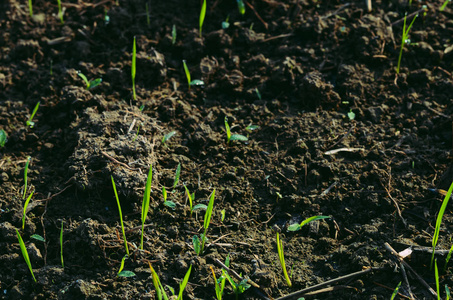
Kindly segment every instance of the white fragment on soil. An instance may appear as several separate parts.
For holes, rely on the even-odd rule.
[[[344,147],[346,148],[341,148],[327,151],[323,154],[328,155],[334,155],[340,152],[352,152],[363,151],[366,149],[362,148],[348,148]]]

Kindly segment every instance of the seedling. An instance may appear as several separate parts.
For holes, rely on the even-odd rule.
[[[195,198],[195,193],[192,193],[192,195],[185,184],[184,185],[185,189],[189,202],[190,212],[190,216],[192,216],[192,213],[196,211],[201,209],[206,210],[207,208],[207,206],[203,204],[198,204],[194,206],[193,205]]]
[[[249,279],[245,278],[239,283],[236,283],[227,272],[223,271],[223,276],[225,276],[232,287],[235,294],[235,296],[236,300],[240,297],[238,296],[247,290],[247,289],[251,287],[252,286],[247,283]]]
[[[284,254],[283,244],[279,237],[279,233],[277,231],[277,235],[276,237],[278,254],[280,263],[282,267],[284,276],[287,283],[288,287],[292,288],[292,284],[289,276],[287,272],[285,261]]]
[[[34,275],[32,268],[30,259],[25,245],[21,236],[20,235],[19,231],[16,229],[17,236],[22,254],[27,265],[33,278],[35,282],[37,281]]]
[[[88,90],[93,88],[97,86],[101,83],[102,83],[102,79],[100,78],[99,78],[89,81],[85,75],[79,71],[78,71],[77,75],[81,78],[82,78],[85,83],[86,86],[86,90]]]
[[[437,295],[437,299],[440,300],[441,300],[440,295],[440,289],[439,276],[437,264],[437,259],[435,259],[435,279]]]
[[[176,131],[172,131],[164,135],[162,139],[162,143],[165,145],[168,140],[176,134]]]
[[[6,132],[2,129],[0,131],[0,147],[4,147],[4,146],[7,141],[7,136]]]
[[[222,211],[221,209],[221,222],[224,222],[226,211],[224,208]]]
[[[135,80],[136,72],[136,37],[134,36],[133,46],[132,55],[131,71],[132,85],[133,95],[133,99],[136,100]]]
[[[117,277],[132,277],[136,275],[134,272],[130,271],[123,271],[125,261],[129,256],[126,254],[122,259],[121,264],[119,270],[117,274]]]
[[[224,272],[222,269],[222,275],[218,280],[216,277],[214,270],[212,266],[210,266],[210,268],[212,272],[214,280],[215,289],[216,295],[217,300],[222,300],[224,290],[226,281],[226,276],[223,275],[223,271]]]
[[[252,125],[247,126],[245,129],[250,132],[251,132],[260,128],[260,126],[258,125],[254,125],[250,124]]]
[[[175,174],[173,186],[173,189],[176,188],[176,187],[179,182],[180,175],[181,169],[181,165],[179,162],[176,170],[175,173]]]
[[[303,226],[313,221],[318,220],[330,218],[329,216],[313,216],[309,218],[308,218],[300,223],[301,224],[293,224],[289,226],[287,230],[290,231],[296,231],[300,230]]]
[[[25,166],[24,173],[24,185],[23,198],[24,200],[26,195],[28,184],[28,170],[31,159],[31,158],[32,157],[28,156]]]
[[[145,10],[147,18],[147,25],[150,26],[150,18],[149,5],[147,1],[145,4]]]
[[[36,114],[40,104],[40,102],[38,101],[34,108],[32,113],[29,118],[26,122],[26,125],[29,126],[31,127],[29,128],[33,128],[35,124],[33,121],[32,121],[35,115]]]
[[[186,273],[186,274],[183,280],[180,284],[180,287],[178,296],[177,300],[182,300],[183,298],[183,293],[187,285],[190,275],[192,267],[192,265],[191,265]]]
[[[444,10],[449,2],[451,2],[451,0],[446,0],[442,5],[439,10],[442,11]]]
[[[355,114],[351,109],[347,114],[347,115],[349,119],[350,120],[354,120],[356,115]]]
[[[226,29],[229,28],[230,24],[229,23],[229,14],[226,19],[224,19],[226,20],[222,22],[222,29]]]
[[[63,228],[64,230],[63,224],[64,226],[63,219],[61,223],[60,238],[60,249],[61,263],[63,269],[64,267],[63,250]]]
[[[153,284],[155,288],[156,292],[156,298],[159,300],[163,300],[161,299],[167,300],[169,299],[165,292],[164,288],[163,287],[157,274],[149,262],[148,263],[151,271]]]
[[[32,0],[28,0],[29,13],[30,17],[33,17],[33,13]]]
[[[61,3],[61,0],[57,0],[58,6],[58,16],[60,19],[61,24],[64,24],[63,15]]]
[[[173,46],[176,42],[177,34],[177,32],[175,24],[173,24],[172,29],[172,44]]]
[[[400,65],[404,47],[405,44],[410,44],[410,39],[407,37],[409,36],[409,32],[412,26],[418,15],[415,15],[412,21],[406,30],[406,24],[407,14],[406,12],[404,19],[403,25],[403,29],[401,45],[400,50],[397,67],[397,74],[399,74],[400,70]]]
[[[440,231],[440,227],[442,222],[443,215],[445,212],[448,203],[450,199],[451,195],[453,191],[453,183],[452,183],[444,199],[439,212],[438,215],[436,222],[435,231],[433,235],[432,246],[433,246],[432,253],[431,261],[430,265],[430,269],[432,269],[432,267],[434,259],[435,252],[435,248],[437,244]]]
[[[164,200],[164,205],[170,208],[175,209],[176,205],[173,201],[167,201],[167,192],[165,187],[163,187],[162,190],[162,192]]]
[[[188,89],[190,90],[191,77],[190,72],[187,66],[186,61],[186,60],[181,61],[183,62],[184,69],[188,84]]]
[[[453,245],[452,245],[446,258],[443,271],[445,272],[447,268],[447,265],[449,261],[451,258],[453,250]]]
[[[215,196],[215,189],[214,189],[210,196],[210,199],[206,211],[204,219],[204,232],[201,236],[201,243],[199,238],[196,234],[193,238],[193,243],[194,249],[197,255],[199,255],[204,252],[205,243],[207,238],[206,237],[207,232],[210,222],[211,219],[214,202]]]
[[[32,192],[28,197],[24,205],[22,221],[22,230],[24,230],[26,214],[26,210],[30,201],[32,197],[34,192]]]
[[[238,8],[239,11],[241,15],[244,15],[245,13],[245,9],[246,11],[245,6],[243,0],[237,0]]]
[[[393,292],[390,300],[394,300],[396,296],[397,294],[398,296],[398,291],[400,287],[402,282],[398,282],[400,283],[398,284]]]
[[[255,88],[255,91],[259,100],[262,100],[262,97],[260,92],[259,92],[258,88]]]
[[[226,115],[224,121],[225,122],[225,126],[227,137],[227,145],[232,141],[238,140],[239,141],[248,141],[248,138],[242,135],[238,134],[231,134],[230,127],[228,123],[228,119]]]
[[[120,218],[120,221],[122,232],[124,243],[125,249],[128,256],[129,254],[128,246],[126,238],[124,225],[122,216],[122,212],[119,199],[117,192],[116,185],[114,181],[113,176],[111,176],[111,179],[114,192],[118,207],[119,214]]]
[[[201,9],[199,19],[199,28],[200,40],[202,37],[202,28],[206,13],[206,0],[204,0]]]
[[[144,226],[149,209],[150,202],[150,198],[152,179],[152,165],[150,165],[150,167],[149,171],[145,188],[143,200],[142,205],[141,219],[142,223],[141,230],[141,238],[140,249],[143,250],[143,242],[144,230]]]
[[[449,300],[451,296],[450,290],[449,289],[447,285],[448,284],[445,284],[446,298],[446,300]]]
[[[41,236],[37,234],[34,234],[30,236],[30,238],[43,242],[45,242],[45,239]]]

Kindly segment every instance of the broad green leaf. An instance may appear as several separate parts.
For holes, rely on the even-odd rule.
[[[4,147],[4,146],[7,141],[7,136],[6,132],[2,129],[0,131],[0,147]]]
[[[172,201],[166,201],[165,200],[164,205],[174,210],[176,208],[176,204]]]
[[[198,204],[194,206],[192,210],[192,212],[194,212],[198,210],[206,210],[207,208],[207,206],[203,204]]]
[[[232,134],[230,138],[231,141],[236,141],[234,140],[243,141],[248,141],[248,138],[242,135],[238,134]]]
[[[204,81],[196,79],[194,80],[193,80],[188,84],[191,86],[200,86],[205,85]]]
[[[137,275],[134,272],[130,271],[122,271],[117,275],[120,277],[132,277]]]
[[[196,235],[194,235],[192,240],[194,249],[197,255],[199,255],[201,251],[201,246],[199,237]]]
[[[98,78],[96,79],[95,79],[89,82],[89,89],[95,88],[97,86],[101,83],[102,83],[102,78]]]
[[[43,242],[45,242],[45,239],[41,236],[37,234],[34,234],[30,236],[30,238]]]

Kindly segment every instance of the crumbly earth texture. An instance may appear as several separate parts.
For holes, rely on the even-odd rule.
[[[193,266],[183,299],[215,299],[215,282],[211,270],[221,278],[221,265],[228,257],[230,269],[257,284],[238,295],[242,299],[273,299],[369,268],[374,270],[324,286],[302,296],[308,299],[389,299],[398,283],[400,296],[432,299],[436,288],[434,268],[430,269],[432,240],[443,196],[429,191],[433,188],[448,189],[453,177],[451,165],[453,97],[453,4],[440,11],[441,1],[375,1],[370,11],[365,1],[316,0],[244,0],[245,14],[240,13],[237,0],[209,0],[201,33],[199,19],[202,1],[159,1],[129,0],[63,1],[61,21],[56,1],[33,0],[33,17],[26,1],[10,0],[0,2],[0,128],[8,137],[0,153],[0,299],[157,299],[149,264],[154,267],[167,294],[176,293],[188,269]],[[446,260],[451,244],[453,220],[450,204],[442,219],[436,253],[441,297],[445,298],[445,285],[453,289],[453,272]],[[191,213],[186,188],[193,196],[193,205],[206,204],[215,189],[215,199],[204,252],[196,255],[192,238],[203,233],[205,210],[198,209]],[[149,209],[144,228],[144,250],[140,250],[142,203],[149,166],[153,171]],[[126,253],[111,177],[116,183],[130,255],[124,261],[124,270],[135,273],[132,277],[117,276]],[[407,266],[403,269],[386,248],[386,243],[399,252],[413,245],[414,253],[404,260],[433,291],[429,290]],[[287,286],[278,257],[276,236],[279,231],[292,287]],[[417,14],[404,47],[399,74],[396,73],[406,11],[406,29]],[[16,228],[24,240],[36,280],[31,275],[19,246]],[[331,217],[309,223],[293,233],[287,227],[313,216]],[[132,91],[133,49],[134,36],[136,41],[135,98]],[[78,74],[83,73],[90,82],[101,77],[102,83],[90,89]],[[231,286],[227,281],[223,298],[236,299]],[[27,209],[24,230],[22,224],[25,200],[34,191]],[[33,127],[26,124],[39,101]],[[183,66],[184,59],[193,81],[189,86]],[[163,187],[174,207],[164,205]],[[63,268],[61,259],[60,231],[63,225]],[[226,118],[234,138],[227,142]],[[30,156],[26,189],[23,171]],[[174,178],[180,164],[179,181]]]

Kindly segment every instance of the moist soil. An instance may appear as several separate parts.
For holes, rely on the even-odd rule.
[[[441,1],[374,1],[370,12],[364,1],[254,0],[245,2],[245,14],[240,14],[236,0],[208,1],[201,37],[199,27],[200,1],[71,1],[62,2],[64,23],[59,20],[57,1],[34,0],[32,18],[26,1],[8,0],[0,3],[0,128],[6,132],[8,140],[0,150],[0,299],[157,299],[149,264],[155,269],[166,292],[171,295],[167,285],[177,290],[189,267],[193,266],[183,299],[214,299],[215,289],[211,267],[219,279],[222,267],[215,261],[229,260],[230,269],[257,284],[238,296],[242,299],[273,299],[359,271],[370,270],[302,295],[307,299],[389,299],[400,281],[399,297],[423,299],[436,298],[408,267],[436,291],[434,269],[430,269],[431,250],[436,221],[443,197],[432,189],[448,189],[453,177],[451,161],[453,98],[452,67],[453,5],[440,12]],[[441,295],[444,299],[446,286],[453,287],[452,269],[444,266],[451,243],[453,220],[449,204],[443,217],[437,248]],[[215,199],[204,252],[197,256],[192,243],[194,235],[202,235],[205,211],[200,208],[191,214],[185,186],[194,195],[193,204],[206,204],[215,189]],[[117,276],[125,250],[111,176],[115,181],[121,206],[130,257],[124,260],[124,270],[136,274],[130,277]],[[142,201],[149,167],[153,172],[149,209],[144,228],[144,248],[140,250]],[[404,46],[399,76],[396,72],[406,11],[408,26],[418,12],[409,34],[410,42]],[[287,285],[278,259],[276,237],[279,231],[292,287]],[[386,242],[397,251],[413,247],[404,271],[387,249]],[[31,275],[20,250],[16,228],[24,240],[36,280]],[[331,218],[311,222],[293,233],[287,227],[313,216],[327,216]],[[131,79],[134,36],[136,40],[136,95],[134,99]],[[248,140],[227,140],[225,117],[233,134],[245,136]],[[103,79],[98,86],[87,89],[79,71],[90,80]],[[182,61],[186,60],[192,79],[201,80],[188,84]],[[235,299],[230,283],[226,283],[225,299]],[[22,228],[24,201],[33,191]],[[26,123],[38,101],[40,105],[30,127]],[[60,247],[60,228],[63,226],[63,268]],[[163,187],[174,208],[164,204]],[[26,186],[24,171],[28,156],[30,161]],[[176,168],[181,165],[179,181],[175,180]],[[34,239],[34,234],[45,238],[45,242]]]

